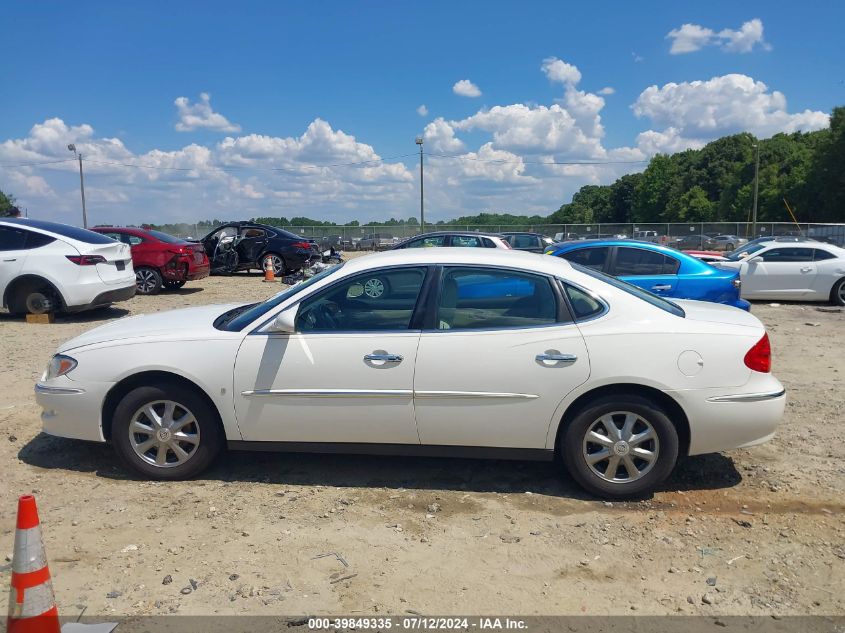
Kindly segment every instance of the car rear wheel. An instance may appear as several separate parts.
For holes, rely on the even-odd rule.
[[[11,294],[9,309],[13,314],[43,314],[51,312],[57,312],[60,308],[60,302],[52,288],[47,285],[35,284],[24,284],[17,287]]]
[[[833,304],[841,306],[845,306],[845,278],[838,281],[833,287],[831,294],[831,300]]]
[[[136,388],[128,393],[119,403],[114,412],[111,434],[111,440],[118,455],[127,466],[150,479],[161,480],[174,480],[194,477],[208,467],[221,450],[223,438],[216,413],[208,403],[194,391],[185,387],[156,385]]]
[[[185,285],[186,281],[184,280],[162,280],[163,287],[169,290],[173,290],[181,288]]]
[[[163,282],[162,277],[158,270],[148,267],[136,268],[136,285],[138,294],[147,295],[151,295],[158,294],[162,288]]]
[[[274,275],[279,276],[284,275],[286,269],[283,257],[275,253],[269,253],[264,256],[270,259],[274,270]],[[261,265],[263,271],[264,260],[262,258]]]
[[[576,481],[589,492],[604,497],[621,499],[639,496],[652,491],[672,472],[678,456],[678,437],[676,429],[666,414],[657,404],[642,396],[622,394],[600,398],[582,408],[569,423],[561,437],[560,452],[567,470]]]

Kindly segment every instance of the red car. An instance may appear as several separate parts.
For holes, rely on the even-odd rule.
[[[127,227],[98,226],[91,229],[130,246],[138,294],[157,294],[162,288],[169,289],[181,288],[187,281],[199,280],[209,275],[210,268],[209,261],[202,244],[189,242],[159,231]]]

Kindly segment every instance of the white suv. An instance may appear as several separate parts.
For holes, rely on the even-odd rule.
[[[136,284],[129,246],[97,233],[64,224],[36,220],[0,218],[0,294],[3,306],[13,313],[77,312],[129,299],[135,294]]]

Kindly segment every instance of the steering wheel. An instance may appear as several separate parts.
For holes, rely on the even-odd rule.
[[[313,323],[316,329],[329,330],[340,329],[340,322],[338,318],[340,311],[338,304],[331,302],[325,302],[314,307],[313,314]]]

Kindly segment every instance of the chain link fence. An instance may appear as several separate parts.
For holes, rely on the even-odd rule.
[[[541,233],[557,241],[624,238],[644,240],[684,249],[721,250],[735,247],[748,240],[763,236],[798,236],[812,238],[841,246],[845,245],[845,224],[783,223],[758,223],[755,232],[751,223],[655,223],[591,224],[460,225],[456,224],[426,225],[426,232],[443,230],[492,233],[521,232]],[[332,246],[348,250],[367,250],[383,248],[420,233],[419,224],[397,224],[388,226],[285,226],[281,228],[301,236],[317,240],[324,247]],[[185,224],[166,227],[172,233],[181,237],[201,238],[215,228],[209,225]]]

